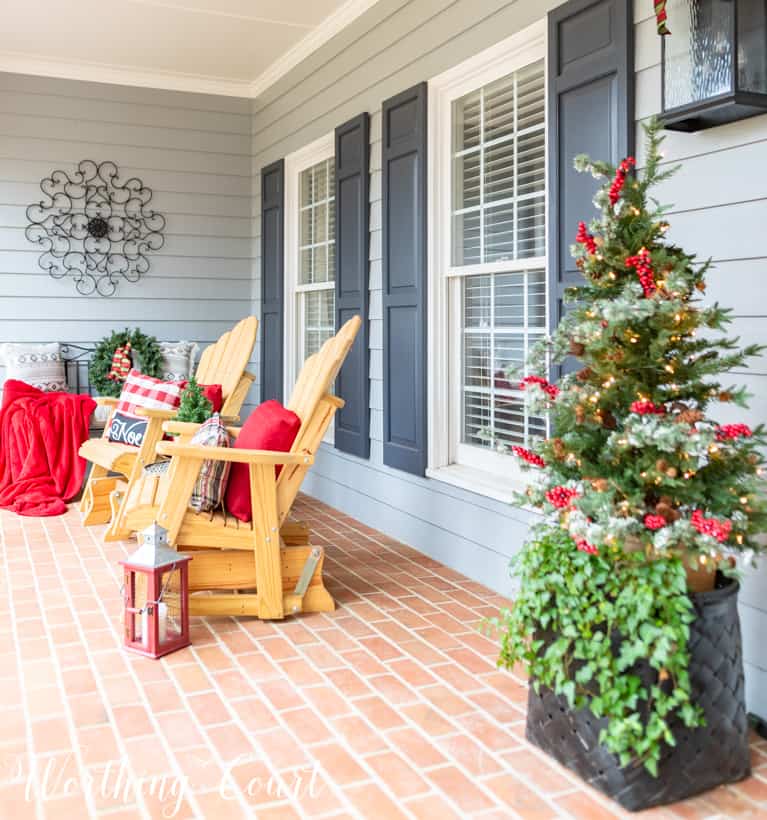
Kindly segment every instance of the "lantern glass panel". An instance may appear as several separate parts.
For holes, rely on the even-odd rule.
[[[161,592],[157,612],[159,627],[158,634],[159,638],[158,645],[160,649],[168,643],[177,641],[182,634],[181,587],[181,569],[173,567],[163,573],[160,582],[160,588]]]
[[[667,6],[668,24],[672,34],[665,38],[664,95],[664,111],[700,102],[733,90],[732,61],[732,36],[734,28],[735,0],[670,0]]]
[[[763,0],[741,0],[738,5],[738,85],[740,90],[750,92],[767,93],[767,2]]]
[[[142,644],[146,643],[145,637],[146,633],[146,618],[145,614],[147,599],[147,576],[140,572],[126,571],[125,579],[126,600],[133,612],[129,611],[127,607],[124,614],[125,620],[125,628],[128,639]]]

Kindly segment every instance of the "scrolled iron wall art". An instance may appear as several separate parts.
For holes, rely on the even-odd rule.
[[[30,224],[25,229],[26,238],[45,248],[39,259],[40,267],[57,280],[72,276],[78,292],[84,295],[96,293],[102,296],[113,296],[121,279],[135,284],[150,268],[148,254],[164,246],[165,217],[149,207],[153,192],[134,176],[121,184],[116,163],[108,161],[98,164],[90,160],[82,160],[71,177],[64,170],[56,170],[39,184],[45,198],[27,207],[26,214]]]

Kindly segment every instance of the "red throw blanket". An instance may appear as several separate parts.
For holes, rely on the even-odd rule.
[[[0,412],[0,506],[26,516],[50,516],[63,514],[67,508],[65,502],[77,495],[82,484],[86,463],[77,453],[81,443],[88,438],[89,417],[97,404],[88,396],[54,392],[45,393],[23,382],[8,379],[4,384],[2,408]]]

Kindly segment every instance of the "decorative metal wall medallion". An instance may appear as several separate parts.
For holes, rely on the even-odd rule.
[[[78,293],[87,295],[95,292],[102,296],[113,296],[120,280],[136,283],[150,268],[148,253],[161,249],[164,244],[165,217],[149,207],[153,193],[136,176],[121,183],[116,163],[106,161],[99,164],[89,160],[82,160],[71,177],[65,171],[57,170],[39,183],[45,198],[27,207],[26,213],[29,223],[25,232],[28,239],[45,248],[39,259],[39,265],[57,280],[71,275]]]

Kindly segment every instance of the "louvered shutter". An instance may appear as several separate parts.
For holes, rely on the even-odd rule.
[[[284,329],[284,159],[263,168],[261,175],[261,284],[262,306],[261,335],[261,390],[262,400],[277,399],[281,401],[283,397]]]

